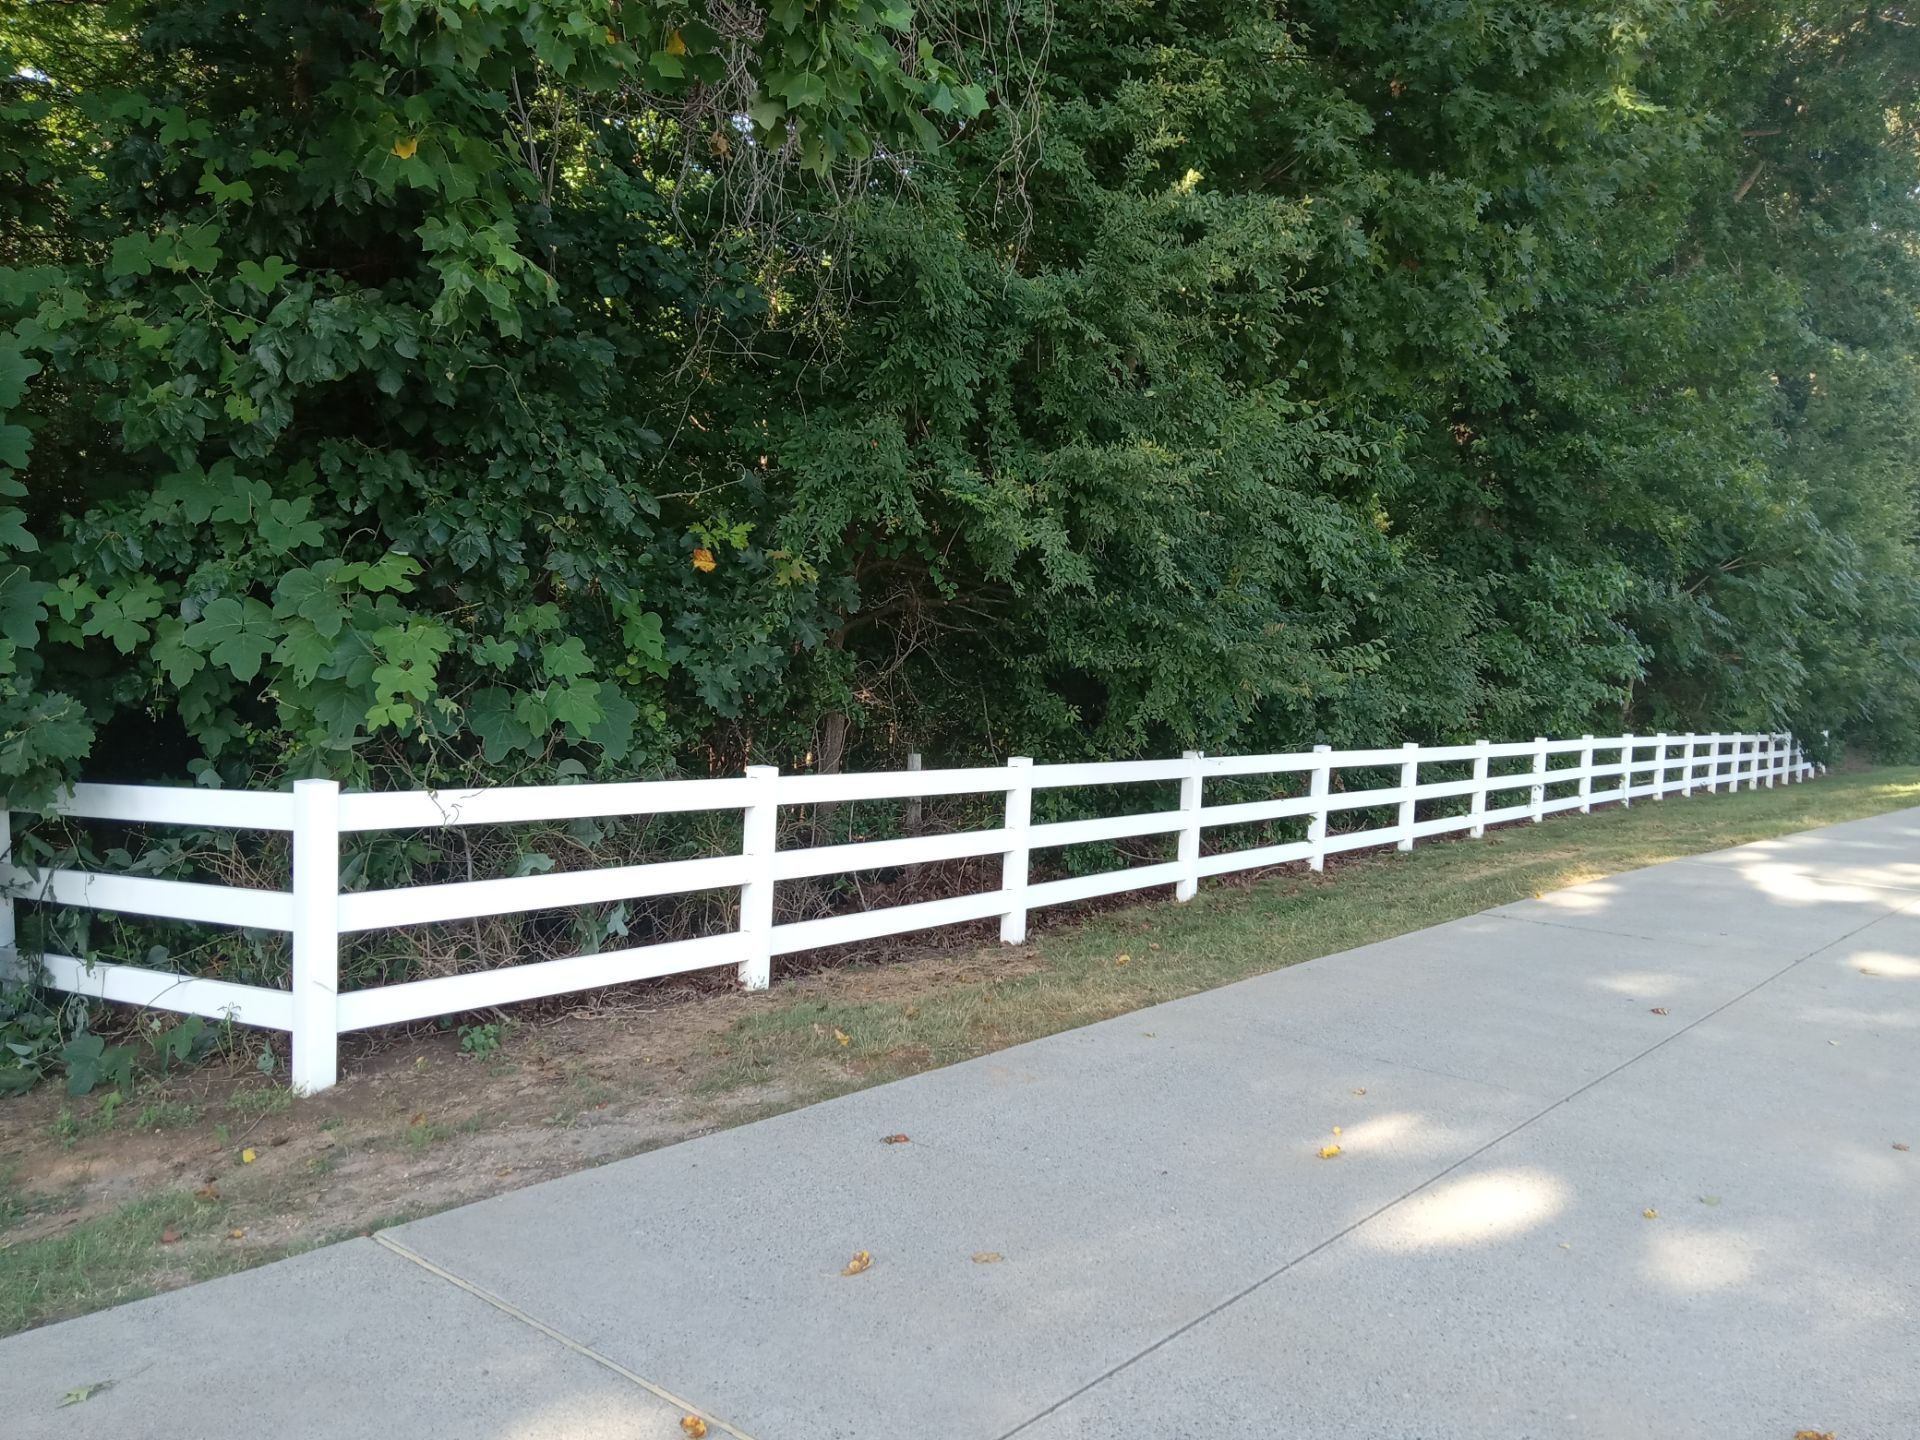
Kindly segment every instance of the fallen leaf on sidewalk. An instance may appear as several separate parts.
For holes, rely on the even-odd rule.
[[[1001,1252],[975,1252],[971,1257],[974,1264],[988,1264],[999,1263],[1004,1257]]]
[[[1368,1091],[1363,1087],[1353,1089],[1352,1094],[1356,1096],[1365,1096]]]
[[[863,1250],[852,1257],[841,1274],[847,1276],[857,1275],[867,1270],[874,1261],[869,1251]]]
[[[1820,1432],[1809,1429],[1803,1429],[1796,1432],[1794,1440],[1835,1440],[1835,1433],[1831,1431]]]
[[[897,1145],[910,1143],[910,1137],[902,1132],[882,1137],[882,1143],[889,1145]]]
[[[1721,1197],[1714,1195],[1703,1195],[1699,1197],[1700,1203],[1710,1206],[1718,1206],[1721,1202]]]
[[[1342,1147],[1336,1144],[1323,1146],[1318,1152],[1318,1158],[1325,1160],[1338,1157],[1342,1152]]]
[[[1648,1207],[1643,1212],[1643,1218],[1650,1220],[1659,1218],[1659,1213],[1656,1208]]]
[[[1665,1016],[1669,1014],[1669,1010],[1665,1007],[1653,1007],[1650,1013],[1660,1016]]]
[[[1911,1149],[1910,1145],[1905,1142],[1893,1142],[1892,1148],[1897,1151],[1907,1152]]]
[[[93,1396],[110,1388],[115,1382],[108,1380],[78,1386],[68,1391],[61,1399],[57,1408],[62,1408],[85,1402]]]
[[[699,1440],[708,1433],[708,1428],[704,1420],[695,1415],[687,1415],[679,1423],[682,1430],[694,1440]]]
[[[1341,1126],[1335,1125],[1332,1129],[1331,1133],[1336,1137],[1341,1136],[1343,1132]]]

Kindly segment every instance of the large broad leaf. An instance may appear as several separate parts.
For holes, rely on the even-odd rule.
[[[280,632],[267,605],[249,597],[243,600],[223,597],[209,604],[200,620],[188,627],[185,640],[207,655],[212,662],[226,668],[240,681],[252,681],[259,673],[264,659],[274,648]]]

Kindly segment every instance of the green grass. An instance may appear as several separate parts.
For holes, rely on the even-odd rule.
[[[227,1102],[227,1109],[237,1115],[256,1118],[285,1112],[290,1108],[293,1097],[291,1088],[275,1085],[241,1091],[231,1096]]]
[[[223,1247],[174,1250],[162,1243],[163,1234],[173,1229],[185,1237],[222,1228],[221,1204],[197,1201],[191,1193],[177,1192],[138,1199],[110,1213],[80,1223],[51,1236],[0,1249],[0,1335],[11,1334],[31,1325],[142,1297],[178,1281],[210,1278],[258,1261],[262,1257]]]
[[[934,987],[910,999],[862,1000],[852,992],[780,996],[722,1036],[721,1053],[698,1087],[707,1096],[758,1083],[784,1082],[799,1103],[938,1066],[1591,879],[1671,859],[1920,804],[1920,766],[1856,771],[1770,790],[1647,801],[1493,830],[1484,839],[1424,842],[1409,853],[1386,852],[1335,862],[1323,877],[1296,866],[1244,884],[1203,883],[1198,899],[1177,907],[1163,898],[1043,932],[1029,944],[1031,972]]]
[[[170,1101],[160,1101],[143,1105],[134,1120],[135,1127],[144,1130],[162,1130],[187,1128],[194,1124],[200,1116],[199,1107],[189,1103]]]

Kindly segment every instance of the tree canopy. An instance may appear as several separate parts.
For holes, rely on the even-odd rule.
[[[122,0],[103,7],[0,2],[0,786],[26,802],[72,776],[258,786],[303,773],[374,785],[728,772],[750,759],[826,768],[921,748],[955,763],[1018,751],[1055,758],[1560,733],[1789,727],[1908,750],[1920,715],[1920,573],[1913,542],[1920,28],[1898,5],[1628,0],[1597,8],[1494,0],[1107,3],[1103,0],[719,0],[703,6],[657,0]]]

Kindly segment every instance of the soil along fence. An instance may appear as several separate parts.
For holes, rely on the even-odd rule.
[[[1610,737],[1245,756],[1043,765],[1018,757],[999,767],[796,776],[758,765],[739,778],[410,792],[344,793],[330,780],[303,780],[278,793],[77,784],[52,812],[70,821],[280,833],[290,838],[287,889],[250,888],[103,870],[19,866],[0,853],[0,966],[72,994],[289,1032],[292,1085],[310,1093],[335,1083],[339,1034],[719,966],[736,966],[745,987],[767,987],[775,956],[998,916],[1002,941],[1022,942],[1030,909],[1163,885],[1186,901],[1205,877],[1299,861],[1319,870],[1328,854],[1389,845],[1408,851],[1421,838],[1615,803],[1800,781],[1819,771],[1788,734]],[[738,849],[706,857],[378,889],[342,887],[342,835],[694,813],[736,813]],[[373,931],[707,891],[729,892],[733,925],[716,933],[476,971],[341,989],[342,938]],[[291,938],[286,989],[15,946],[16,903],[279,932]],[[775,886],[807,879],[997,855],[1000,885],[974,893],[776,923]],[[999,797],[996,825],[854,843],[781,845],[783,810],[946,796]],[[1156,836],[1173,857],[1050,879],[1031,878],[1034,852]],[[1035,797],[1104,787],[1177,805],[1036,824]],[[0,810],[0,842],[12,832]]]

